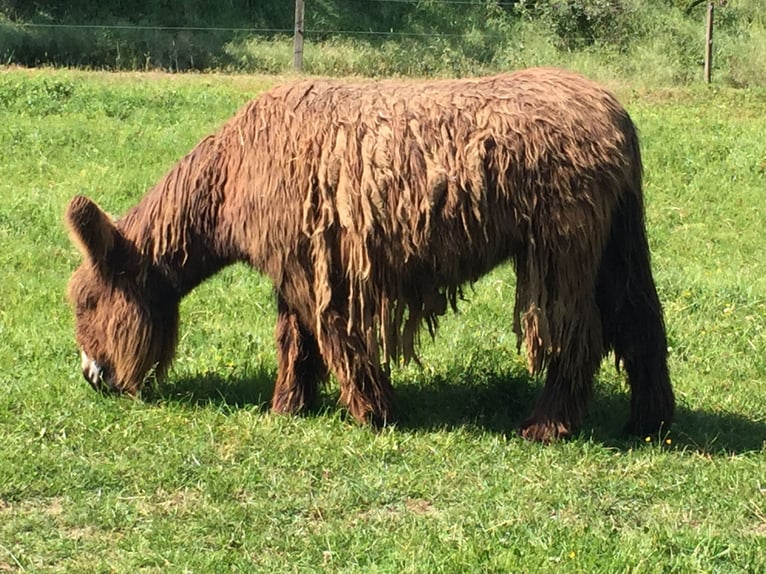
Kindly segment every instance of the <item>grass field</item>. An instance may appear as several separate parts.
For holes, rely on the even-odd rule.
[[[423,341],[422,364],[394,370],[401,421],[378,433],[352,423],[336,405],[337,389],[331,384],[324,392],[321,413],[295,418],[273,415],[267,410],[276,367],[273,333],[275,306],[269,282],[244,267],[228,268],[183,302],[181,342],[171,376],[139,400],[99,397],[82,379],[64,287],[79,258],[61,223],[68,198],[85,192],[114,214],[122,213],[180,157],[250,97],[277,80],[257,77],[128,75],[58,71],[3,70],[0,79],[0,572],[360,572],[371,573],[606,572],[766,572],[766,90],[615,87],[640,128],[645,161],[648,219],[655,273],[669,328],[671,372],[679,404],[677,421],[670,434],[629,441],[619,434],[628,409],[625,381],[605,360],[589,417],[575,439],[547,446],[524,442],[512,430],[530,410],[541,383],[527,376],[509,325],[514,280],[510,268],[500,268],[475,285],[459,315],[446,317],[435,342]]]

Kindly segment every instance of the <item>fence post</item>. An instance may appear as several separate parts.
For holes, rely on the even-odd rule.
[[[713,25],[714,5],[714,1],[708,1],[707,6],[706,35],[706,41],[704,65],[704,77],[707,84],[711,84],[712,66],[712,56],[713,34]]]
[[[295,5],[295,17],[294,40],[294,50],[293,67],[295,71],[300,72],[303,70],[303,56],[304,34],[304,0],[296,0]]]

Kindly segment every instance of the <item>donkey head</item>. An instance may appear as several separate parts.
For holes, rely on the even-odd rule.
[[[68,294],[76,315],[76,338],[81,351],[83,375],[93,388],[106,392],[137,394],[150,370],[155,369],[162,375],[172,361],[177,339],[179,299],[150,264],[95,203],[81,195],[71,200],[66,212],[66,221],[73,239],[86,258],[70,279]]]

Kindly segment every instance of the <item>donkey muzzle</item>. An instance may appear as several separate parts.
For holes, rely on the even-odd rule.
[[[103,393],[110,392],[118,392],[109,374],[109,370],[106,367],[90,357],[83,351],[81,351],[81,366],[83,376],[93,389]]]

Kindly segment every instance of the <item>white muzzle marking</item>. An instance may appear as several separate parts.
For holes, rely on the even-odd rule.
[[[83,351],[81,351],[82,371],[85,377],[94,388],[100,388],[102,381],[102,368],[96,361],[92,359]]]

